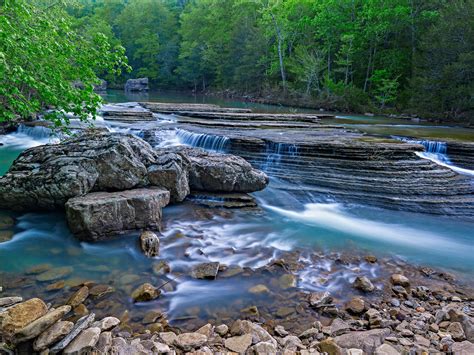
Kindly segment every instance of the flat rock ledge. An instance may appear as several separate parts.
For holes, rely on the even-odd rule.
[[[50,210],[65,209],[68,223],[73,233],[82,240],[93,241],[130,231],[148,229],[159,230],[162,214],[161,209],[169,203],[179,203],[189,195],[191,190],[218,193],[248,193],[264,189],[269,181],[266,174],[254,168],[244,159],[233,155],[207,152],[197,148],[185,148],[153,149],[147,142],[133,135],[101,132],[87,132],[79,137],[67,140],[59,144],[49,144],[25,150],[14,162],[7,173],[0,178],[0,208],[18,211]]]

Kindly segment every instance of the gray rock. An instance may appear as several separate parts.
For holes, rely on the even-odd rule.
[[[33,345],[34,350],[39,352],[45,349],[51,345],[57,342],[63,338],[68,334],[69,334],[73,327],[74,323],[67,321],[59,321],[54,324],[41,334],[38,336]]]
[[[384,343],[386,344],[383,344],[378,347],[377,348],[374,355],[400,355],[401,353],[392,346],[388,344]]]
[[[159,255],[160,240],[156,234],[150,231],[145,231],[140,234],[140,245],[142,250],[147,257],[154,257]]]
[[[144,283],[132,292],[132,297],[135,302],[144,302],[153,300],[159,297],[161,291],[152,285],[148,283]]]
[[[67,346],[77,337],[80,332],[89,327],[89,325],[93,322],[96,314],[92,313],[79,319],[74,326],[70,333],[59,342],[55,346],[50,349],[50,353],[53,354],[57,353],[64,349]]]
[[[21,297],[2,297],[4,298],[0,298],[0,307],[8,307],[21,302],[23,301],[23,298]]]
[[[463,328],[460,322],[453,322],[448,326],[447,331],[452,337],[455,341],[461,341],[466,339]]]
[[[299,338],[293,335],[289,335],[284,338],[280,340],[280,343],[285,350],[294,351],[296,351],[300,349],[304,349],[305,347]]]
[[[163,332],[159,333],[159,335],[160,339],[167,345],[172,345],[175,343],[177,336],[175,333],[171,332]]]
[[[186,157],[180,154],[169,152],[165,149],[157,149],[157,163],[148,167],[148,179],[151,184],[165,188],[170,192],[170,201],[174,203],[183,201],[190,193],[189,180],[189,172],[190,162]]]
[[[76,355],[87,354],[91,352],[97,343],[101,332],[99,328],[93,327],[82,331],[63,351],[63,355]]]
[[[362,298],[358,297],[353,297],[345,306],[346,310],[350,313],[354,314],[358,314],[363,313],[365,309],[366,311],[366,306],[365,302]]]
[[[90,193],[83,196],[70,199],[66,204],[66,215],[69,227],[74,234],[81,240],[95,241],[129,231],[148,228],[156,230],[160,230],[161,226],[162,208],[169,203],[169,192],[160,188],[142,188],[138,189],[116,192],[102,192]]]
[[[310,293],[309,298],[310,307],[319,308],[330,305],[333,300],[333,299],[329,292],[325,291],[327,292],[314,292]]]
[[[27,149],[18,157],[5,175],[0,178],[0,208],[19,210],[50,210],[64,207],[65,203],[71,198],[83,195],[91,191],[103,191],[131,189],[146,181],[147,167],[155,162],[155,153],[149,144],[137,137],[128,135],[95,132],[64,141],[60,144],[49,144]]]
[[[410,285],[409,279],[403,275],[399,274],[394,274],[392,275],[391,276],[391,283],[394,285],[399,285],[405,287],[409,287]]]
[[[194,278],[201,279],[216,279],[219,268],[219,262],[210,262],[208,263],[203,263],[198,265],[193,268],[192,274]]]
[[[175,340],[175,344],[181,349],[185,351],[190,351],[194,349],[198,348],[202,346],[207,342],[207,338],[205,335],[197,333],[185,333],[178,335]]]
[[[225,339],[224,343],[226,348],[237,353],[241,354],[245,353],[252,343],[252,335],[250,334],[245,334],[240,336],[236,336],[229,338]]]
[[[113,337],[111,332],[107,331],[100,333],[100,335],[98,341],[95,347],[101,354],[108,354],[112,346]]]
[[[339,318],[335,318],[331,324],[330,329],[330,333],[332,337],[334,337],[345,333],[349,331],[350,330],[350,326],[343,320]]]
[[[189,180],[190,189],[214,192],[255,192],[263,189],[269,184],[269,178],[265,173],[252,167],[251,164],[242,158],[232,155],[208,152],[201,149],[193,148],[177,148],[178,151],[186,157],[190,161]]]
[[[362,291],[366,292],[370,292],[374,291],[375,288],[371,281],[365,276],[358,276],[353,283],[353,287]]]
[[[127,91],[136,91],[140,92],[149,90],[149,81],[147,77],[143,77],[145,78],[129,79],[127,80],[124,88],[126,92]]]
[[[255,344],[261,342],[269,342],[276,347],[278,346],[277,341],[263,328],[259,325],[246,320],[236,320],[232,325],[230,330],[232,335],[236,335],[251,334],[253,341],[252,343]]]
[[[343,348],[356,348],[361,349],[368,353],[373,353],[384,341],[386,337],[390,335],[390,329],[386,328],[384,329],[377,329],[365,331],[361,331],[351,332],[335,337],[334,340],[337,345]]]
[[[271,342],[260,342],[250,347],[249,352],[251,354],[276,354],[277,352],[277,347]]]
[[[215,327],[215,332],[221,336],[225,336],[228,333],[229,329],[227,325],[223,324],[220,325]]]
[[[465,340],[465,341],[454,343],[452,346],[452,350],[454,354],[459,355],[470,355],[474,354],[474,344],[470,342]]]
[[[110,317],[106,317],[99,321],[96,322],[91,326],[100,328],[102,332],[109,331],[114,328],[120,324],[120,320],[118,318],[108,316]]]

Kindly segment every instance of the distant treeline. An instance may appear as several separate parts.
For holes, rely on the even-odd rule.
[[[148,77],[155,88],[191,89],[197,91],[227,92],[255,97],[276,97],[287,100],[342,110],[362,111],[369,110],[391,110],[415,112],[434,116],[456,118],[469,117],[474,111],[474,0],[124,0],[79,0],[67,10],[76,20],[77,28],[87,33],[101,32],[106,35],[111,43],[123,45],[133,70],[119,78],[105,77],[113,83],[119,84],[129,77]]]

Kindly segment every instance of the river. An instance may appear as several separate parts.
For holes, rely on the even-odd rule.
[[[337,261],[340,255],[362,255],[375,254],[378,258],[440,268],[457,274],[469,281],[474,275],[474,244],[472,243],[474,224],[444,217],[390,210],[355,204],[343,204],[326,196],[310,195],[303,197],[287,192],[298,186],[271,176],[271,165],[261,167],[269,172],[271,180],[269,187],[263,191],[253,194],[261,207],[256,210],[229,210],[211,209],[189,202],[165,208],[161,253],[158,259],[147,259],[139,251],[137,245],[137,233],[112,241],[93,244],[78,241],[70,234],[62,213],[38,213],[14,214],[18,222],[13,229],[0,230],[0,233],[14,233],[12,240],[0,244],[0,277],[11,287],[20,289],[25,296],[33,296],[41,292],[46,301],[62,296],[61,291],[39,291],[35,278],[28,270],[39,264],[49,264],[55,267],[70,267],[65,289],[79,280],[88,280],[98,283],[112,285],[116,290],[113,300],[115,304],[103,305],[107,311],[128,311],[135,317],[151,309],[165,310],[172,324],[180,325],[194,318],[197,325],[211,319],[224,320],[250,306],[258,306],[260,312],[276,312],[282,308],[281,303],[291,303],[294,295],[279,273],[269,274],[264,271],[252,273],[247,268],[259,268],[280,257],[288,257],[295,249],[300,251],[299,263],[304,266],[295,272],[297,290],[328,290],[338,298],[344,299],[351,280],[361,272],[373,277],[385,277],[383,268],[363,261],[343,263]],[[472,130],[455,127],[448,128],[380,117],[350,116],[342,115],[331,124],[360,125],[362,130],[376,130],[387,137],[393,134],[411,137],[439,137],[448,134],[449,138],[472,139]],[[57,142],[56,138],[49,137],[47,130],[41,127],[23,128],[17,132],[0,137],[0,175],[4,173],[22,150],[37,145]],[[133,288],[147,280],[158,283],[171,281],[158,301],[145,304],[133,304],[129,296]],[[218,261],[230,267],[223,276],[214,281],[195,280],[187,276],[194,265],[204,261]],[[235,107],[250,106],[254,109],[276,111],[293,109],[206,98],[206,101]],[[153,265],[160,260],[168,260],[172,273],[167,276],[152,273]],[[181,96],[149,94],[148,100],[182,102],[186,99]],[[250,291],[251,287],[259,284],[267,286],[271,293],[263,297]],[[177,134],[164,144],[190,144],[189,137]],[[135,99],[112,92],[107,97],[111,102]],[[99,122],[117,131],[121,127]],[[187,97],[188,103],[196,98]]]

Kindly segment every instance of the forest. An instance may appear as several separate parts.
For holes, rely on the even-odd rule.
[[[84,38],[92,38],[101,33],[111,49],[124,47],[131,70],[111,71],[104,65],[94,67],[97,75],[107,80],[110,87],[122,88],[126,78],[148,77],[154,89],[187,90],[304,106],[354,112],[407,112],[430,117],[464,119],[470,117],[474,109],[474,0],[182,0],[80,0],[58,4],[47,0],[34,0],[36,9],[49,8],[45,15],[56,16],[50,7],[59,7],[67,12],[71,30]]]

